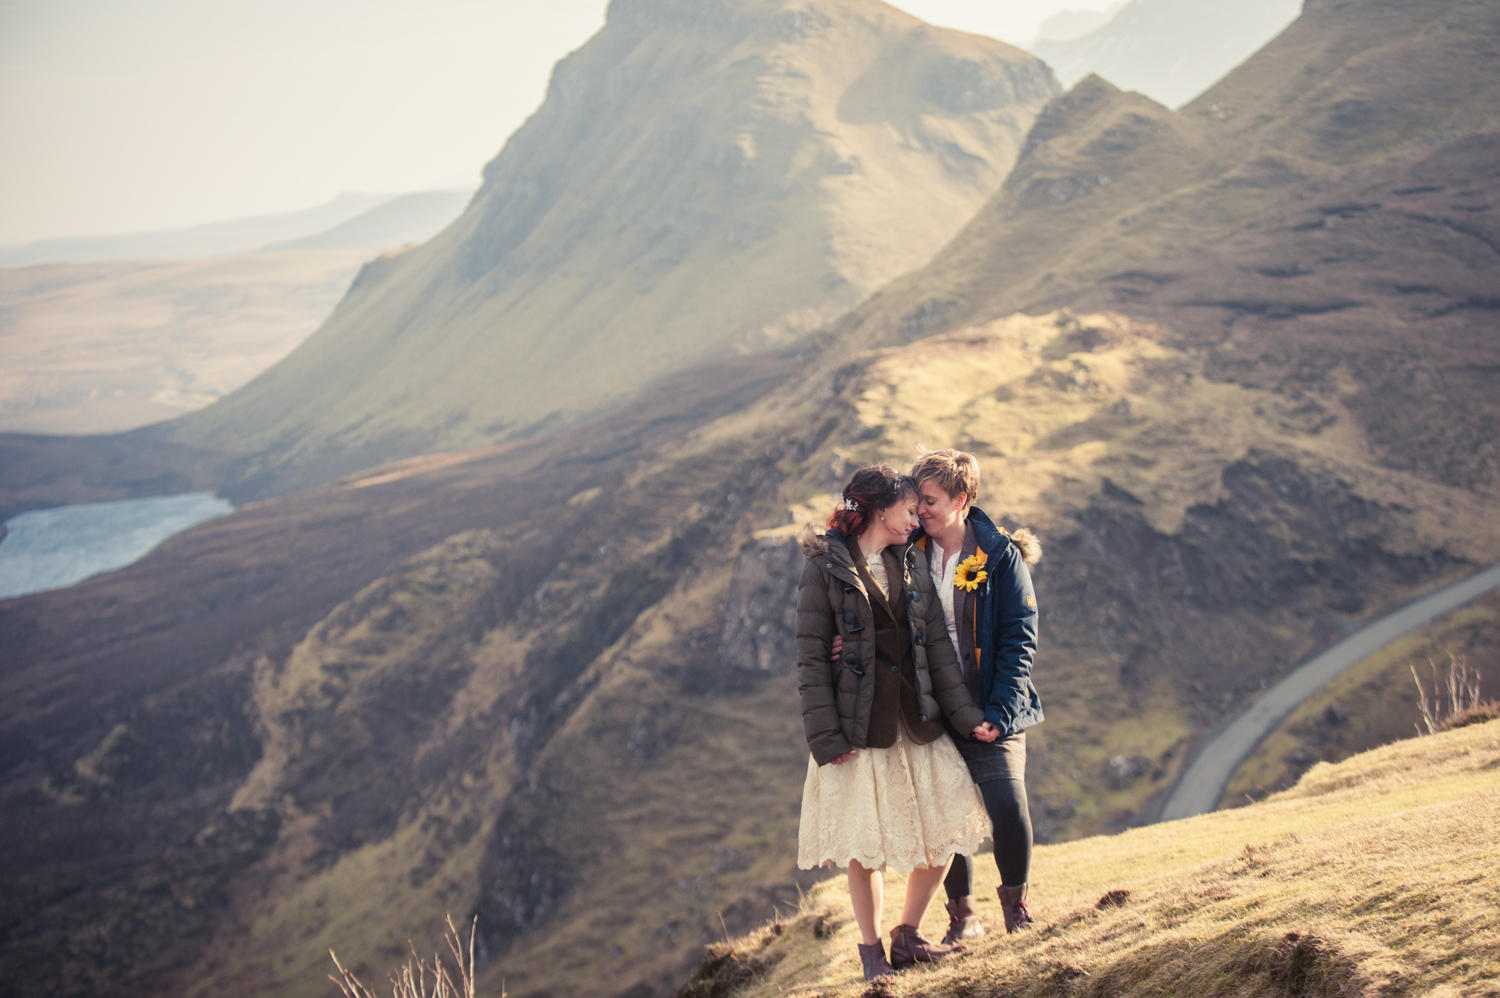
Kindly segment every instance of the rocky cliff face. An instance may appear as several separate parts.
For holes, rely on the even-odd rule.
[[[240,393],[166,432],[175,438],[253,454],[243,473],[264,491],[279,488],[419,450],[496,441],[611,404],[664,374],[697,360],[796,341],[901,272],[920,266],[1001,183],[1038,108],[1057,91],[1049,70],[1035,58],[1003,44],[930,27],[874,0],[813,2],[726,0],[710,4],[614,4],[600,33],[556,66],[545,102],[485,169],[485,183],[464,215],[440,237],[363,275],[326,325],[298,352]]]

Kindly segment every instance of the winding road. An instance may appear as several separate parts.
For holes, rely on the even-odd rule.
[[[1159,820],[1168,821],[1213,811],[1235,770],[1267,734],[1309,696],[1356,663],[1427,622],[1476,599],[1500,586],[1500,564],[1420,599],[1368,625],[1309,660],[1262,694],[1257,700],[1204,743],[1164,803]]]

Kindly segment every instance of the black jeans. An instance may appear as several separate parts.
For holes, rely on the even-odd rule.
[[[1025,759],[1025,737],[1022,733],[1005,737],[992,744],[960,741],[959,747],[976,779],[991,824],[995,860],[1003,886],[1018,886],[1027,883],[1033,843],[1033,833],[1024,779]],[[950,899],[971,895],[973,891],[973,858],[957,854],[945,880],[945,890]]]

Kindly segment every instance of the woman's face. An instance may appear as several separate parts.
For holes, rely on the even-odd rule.
[[[907,493],[891,505],[881,510],[877,515],[874,525],[875,530],[874,537],[879,547],[905,542],[911,533],[918,525],[918,496]]]
[[[964,508],[967,498],[966,494],[961,492],[956,496],[950,496],[935,479],[928,478],[919,484],[919,518],[924,529],[929,536],[942,535],[950,528],[962,522],[964,517]]]

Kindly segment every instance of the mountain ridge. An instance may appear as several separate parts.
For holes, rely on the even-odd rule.
[[[320,231],[344,224],[403,195],[369,194],[346,192],[320,205],[302,210],[240,217],[179,229],[43,240],[0,248],[0,267],[16,267],[44,263],[84,263],[115,259],[189,259],[259,250],[273,243],[317,235]]]
[[[253,454],[246,478],[297,475],[299,466],[326,466],[324,477],[426,448],[470,447],[529,432],[619,400],[652,379],[697,360],[773,347],[802,338],[902,270],[919,265],[1001,181],[1037,108],[1056,91],[1049,71],[1034,58],[1003,43],[928,26],[875,0],[821,0],[814,4],[722,0],[712,18],[702,6],[613,5],[603,30],[556,66],[546,99],[485,169],[485,183],[465,214],[441,236],[386,263],[378,279],[363,280],[302,349],[228,400],[162,430],[174,440]],[[323,402],[308,404],[314,383]]]

